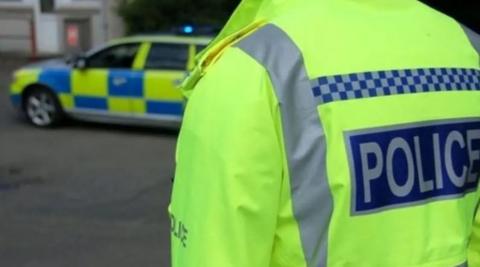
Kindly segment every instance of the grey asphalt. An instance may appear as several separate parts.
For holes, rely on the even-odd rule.
[[[177,132],[170,130],[126,127],[75,122],[70,122],[58,129],[48,130],[37,129],[29,125],[15,113],[8,100],[8,85],[11,79],[11,71],[25,62],[17,59],[7,59],[0,56],[0,267],[97,267],[127,267],[170,266],[169,255],[169,236],[170,226],[167,210],[171,187],[171,178],[174,172],[174,154]]]

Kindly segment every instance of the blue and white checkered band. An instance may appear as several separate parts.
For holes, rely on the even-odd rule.
[[[476,69],[446,68],[431,68],[427,69],[421,69],[399,70],[358,73],[343,75],[338,75],[325,77],[321,77],[312,81],[312,87],[313,94],[320,104],[325,104],[330,102],[383,96],[414,93],[432,92],[441,91],[480,90],[480,70]]]

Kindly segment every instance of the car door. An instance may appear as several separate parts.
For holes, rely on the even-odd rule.
[[[170,120],[177,121],[181,120],[183,113],[184,100],[181,92],[179,86],[187,74],[187,66],[191,57],[192,46],[188,44],[172,43],[151,43],[150,49],[146,58],[144,67],[145,71],[144,95],[146,102],[145,110],[136,110],[133,112],[142,113],[147,117],[163,120]]]
[[[87,66],[83,69],[74,69],[72,77],[72,91],[75,110],[101,113],[113,115],[126,115],[128,116],[132,114],[132,106],[131,99],[136,97],[141,98],[143,95],[143,70],[133,70],[135,59],[140,47],[140,43],[126,43],[114,45],[99,51],[91,55],[87,59]]]

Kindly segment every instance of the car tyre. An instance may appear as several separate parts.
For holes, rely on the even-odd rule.
[[[24,112],[29,122],[33,125],[37,127],[44,128],[48,128],[56,126],[63,120],[64,116],[63,111],[59,102],[56,96],[49,90],[45,88],[35,88],[26,95],[24,99]]]

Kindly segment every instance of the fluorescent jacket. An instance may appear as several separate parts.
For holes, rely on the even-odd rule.
[[[479,198],[478,183],[480,166],[480,38],[450,18],[414,0],[324,0],[320,1],[301,1],[265,16],[242,16],[241,11],[249,1],[243,2],[223,33],[201,57],[196,71],[184,85],[189,98],[177,149],[177,166],[170,208],[172,223],[172,267],[348,267],[443,267],[468,266],[480,266],[480,217],[475,218]]]

